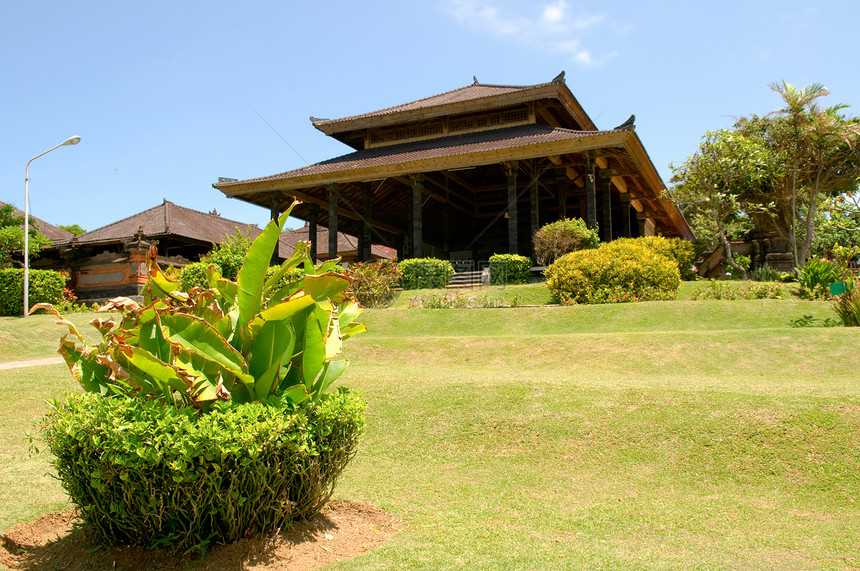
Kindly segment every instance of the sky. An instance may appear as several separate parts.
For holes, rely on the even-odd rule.
[[[706,131],[730,127],[738,117],[780,109],[782,99],[767,86],[782,79],[800,87],[820,81],[832,92],[823,102],[852,104],[846,114],[860,115],[860,75],[857,71],[859,3],[851,1],[727,0],[717,2],[526,0],[270,1],[104,1],[31,0],[3,3],[0,35],[0,199],[23,209],[25,168],[30,159],[76,134],[82,139],[78,145],[61,147],[33,161],[29,169],[30,213],[53,224],[78,224],[89,231],[160,204],[165,200],[247,223],[266,224],[269,211],[224,196],[210,185],[222,177],[245,179],[271,175],[348,153],[352,150],[313,128],[308,117],[337,118],[368,112],[426,97],[472,84],[529,85],[548,82],[564,69],[568,86],[599,129],[613,128],[635,113],[637,133],[666,184],[671,179],[670,163],[680,164],[692,154]]]

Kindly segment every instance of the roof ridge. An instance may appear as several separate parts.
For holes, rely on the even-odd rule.
[[[136,213],[132,214],[121,219],[100,227],[96,228],[78,236],[80,238],[88,235],[97,231],[112,227],[135,217],[143,214],[157,209],[163,206],[163,204],[161,204]]]

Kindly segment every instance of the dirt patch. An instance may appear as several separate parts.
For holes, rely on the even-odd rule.
[[[72,510],[44,515],[32,522],[21,524],[0,533],[0,566],[16,570],[83,570],[101,569],[162,571],[179,569],[208,570],[310,570],[337,561],[356,557],[372,550],[396,532],[400,524],[385,512],[368,503],[332,500],[315,518],[297,523],[289,529],[273,535],[247,538],[230,545],[214,547],[202,558],[161,550],[149,550],[125,546],[91,552],[84,531],[73,529],[74,517]]]

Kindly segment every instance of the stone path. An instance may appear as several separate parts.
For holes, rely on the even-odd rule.
[[[56,356],[58,357],[52,357],[37,359],[15,361],[0,363],[0,370],[18,368],[54,364],[63,363],[64,361],[62,357]]]

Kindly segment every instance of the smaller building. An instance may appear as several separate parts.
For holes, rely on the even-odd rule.
[[[30,261],[32,268],[64,270],[70,275],[70,287],[81,302],[102,301],[112,296],[139,296],[147,280],[146,257],[152,244],[157,247],[159,265],[182,268],[189,263],[198,261],[216,245],[239,232],[253,240],[263,231],[259,226],[224,218],[216,210],[206,213],[178,205],[166,200],[157,206],[81,235],[75,236],[55,226],[39,221],[40,231],[52,240],[52,245],[44,250],[41,256]],[[309,230],[305,227],[283,233],[280,238],[277,259],[282,261],[290,257],[299,241],[309,240]],[[346,263],[357,260],[358,240],[353,236],[338,232],[336,256],[341,256]],[[393,258],[397,254],[393,250],[374,244],[372,250],[374,258]],[[328,229],[319,226],[317,233],[318,243],[328,244]],[[329,259],[329,254],[326,248],[316,254],[318,259]]]

